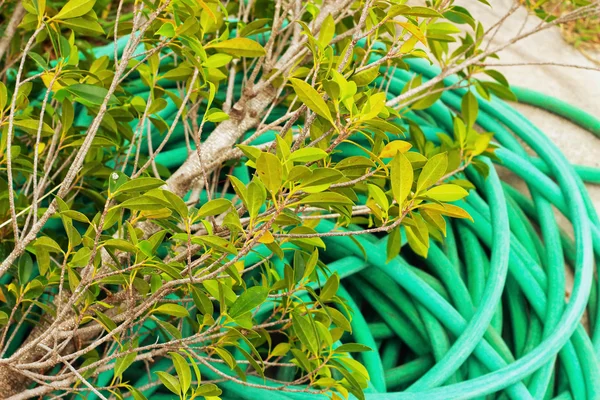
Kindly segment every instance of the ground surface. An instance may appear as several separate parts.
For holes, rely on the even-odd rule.
[[[524,65],[496,68],[504,74],[512,85],[526,87],[559,98],[596,116],[600,116],[600,72],[548,65]],[[600,139],[562,118],[539,109],[521,104],[514,105],[554,141],[572,163],[600,167]],[[561,35],[559,28],[550,28],[513,45],[499,54],[501,63],[537,63],[544,62],[565,63],[593,67],[597,66],[565,41]],[[493,0],[493,9],[474,0],[463,0],[458,2],[470,10],[476,19],[480,20],[487,27],[491,26],[509,10],[514,3],[514,0]],[[501,29],[493,40],[497,43],[505,42],[511,38],[525,25],[524,29],[528,30],[540,23],[540,19],[522,7],[505,21]],[[600,213],[600,185],[588,185],[589,191],[596,208]]]

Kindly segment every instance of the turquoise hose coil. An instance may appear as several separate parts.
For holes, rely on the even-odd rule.
[[[487,101],[479,98],[478,126],[493,133],[498,146],[496,163],[510,170],[527,184],[531,196],[526,196],[499,178],[494,165],[489,160],[490,173],[485,179],[470,166],[466,171],[467,178],[477,187],[460,204],[476,221],[448,220],[448,236],[443,244],[432,243],[428,259],[417,258],[405,246],[397,257],[386,264],[387,237],[357,236],[355,241],[347,237],[323,237],[327,246],[322,259],[343,278],[339,294],[347,299],[354,310],[351,337],[341,339],[365,344],[374,350],[358,357],[372,377],[366,395],[367,400],[518,399],[600,399],[600,293],[595,258],[600,258],[600,222],[584,183],[600,183],[600,169],[571,164],[560,151],[542,132],[511,106],[498,99]],[[452,135],[452,114],[460,110],[460,102],[467,89],[448,90],[433,106],[421,112],[408,114],[432,141],[438,132]],[[519,101],[554,112],[600,137],[600,120],[561,101],[527,89],[512,88]],[[324,395],[268,390],[222,381],[223,399],[327,399]],[[386,79],[391,80],[389,95],[395,97],[415,74],[421,74],[425,80],[436,76],[440,71],[421,60],[408,60],[410,71],[387,71]],[[157,156],[156,161],[172,170],[182,163],[188,155],[183,132],[176,129],[164,152]],[[134,387],[142,388],[158,378],[148,374],[140,367],[139,372],[126,377]],[[150,399],[172,399],[176,397],[156,385],[142,391]],[[555,209],[572,224],[572,235],[558,226]],[[243,165],[234,169],[235,176],[247,183],[251,175],[247,167]],[[96,379],[95,385],[102,388],[112,380],[112,371],[105,371]],[[292,381],[295,373],[291,368],[280,368],[276,379]],[[151,366],[152,372],[171,368],[169,359],[159,359]],[[176,108],[171,103],[160,115],[168,122],[172,121]],[[316,229],[321,232],[333,230],[333,223],[323,219]],[[218,374],[205,367],[201,367],[203,379],[218,379]],[[113,46],[96,49],[96,56],[113,55]],[[342,146],[342,156],[358,154],[358,148]],[[567,273],[574,275],[569,298],[566,302]],[[274,133],[267,133],[253,143],[274,140]],[[250,376],[248,382],[269,385],[269,381]],[[456,84],[458,77],[444,79],[445,86]],[[248,264],[258,261],[255,254],[244,260]],[[190,327],[184,326],[182,335],[192,335]],[[78,122],[83,123],[88,116],[80,114]],[[535,154],[528,153],[521,143],[526,144]],[[135,92],[136,82],[132,76],[131,87]],[[87,399],[98,399],[90,391]],[[269,312],[265,306],[259,313]]]

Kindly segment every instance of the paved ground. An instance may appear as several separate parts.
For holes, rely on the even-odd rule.
[[[594,115],[600,116],[600,72],[594,71],[547,65],[498,67],[512,85],[527,87],[557,97]],[[553,140],[571,161],[578,164],[600,167],[600,139],[557,116],[535,108],[521,104],[515,106]],[[543,62],[566,63],[594,67],[595,65],[562,38],[559,28],[550,28],[515,44],[500,53],[500,63],[538,63]],[[462,0],[457,2],[471,11],[474,17],[488,27],[494,24],[500,17],[504,16],[514,3],[514,0],[493,0],[493,9],[474,0]],[[524,25],[524,29],[528,30],[538,25],[541,20],[522,7],[507,19],[494,39],[494,43],[502,43],[513,37]],[[589,185],[589,190],[597,210],[600,212],[600,185]]]

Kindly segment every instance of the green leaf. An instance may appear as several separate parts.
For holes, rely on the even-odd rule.
[[[90,249],[86,247],[80,247],[73,255],[69,263],[69,265],[76,267],[83,267],[87,265],[89,261],[91,253]]]
[[[206,113],[206,121],[216,123],[224,121],[229,119],[229,115],[226,113],[215,108],[213,108]]]
[[[177,378],[174,377],[168,373],[162,371],[159,371],[155,372],[158,376],[163,385],[172,392],[177,395],[181,395],[181,387]]]
[[[423,218],[427,222],[432,226],[440,230],[445,237],[446,235],[446,221],[442,215],[438,212],[434,210],[429,209],[423,209],[419,209],[419,213]]]
[[[237,254],[237,249],[228,241],[218,236],[210,235],[205,236],[197,236],[192,238],[192,243],[202,244],[210,248],[226,253]]]
[[[4,83],[0,82],[0,111],[4,109],[6,106],[8,99],[8,94],[7,89]]]
[[[195,396],[203,397],[206,399],[217,400],[222,393],[222,391],[217,385],[210,383],[202,384],[194,393]]]
[[[175,36],[175,28],[173,24],[169,22],[165,22],[155,34],[156,35],[165,36],[163,37],[171,38]]]
[[[132,244],[130,242],[123,239],[118,239],[112,238],[103,242],[103,247],[114,248],[118,249],[119,250],[135,254],[137,250],[137,248]]]
[[[343,195],[336,192],[327,192],[325,193],[319,193],[311,194],[303,198],[301,201],[302,204],[306,204],[313,205],[318,207],[336,205],[353,205],[354,203],[347,197]]]
[[[266,287],[260,286],[255,286],[250,288],[239,296],[229,310],[229,315],[234,319],[246,313],[252,311],[256,307],[264,303],[267,298],[270,290]]]
[[[387,211],[389,208],[389,202],[387,197],[384,192],[379,186],[371,184],[367,184],[368,190],[369,195],[375,202],[383,211]]]
[[[212,48],[218,51],[240,57],[260,57],[266,55],[265,48],[257,42],[253,40],[245,38],[235,38],[227,40],[218,43],[210,44],[206,46],[207,49]]]
[[[0,326],[3,326],[8,324],[9,317],[8,314],[3,311],[0,311]]]
[[[198,212],[198,216],[202,218],[209,216],[219,215],[228,210],[233,206],[230,200],[223,198],[217,198],[219,199],[214,199],[206,203],[202,206]]]
[[[414,6],[416,7],[412,7],[408,10],[402,12],[402,15],[407,15],[423,17],[442,17],[442,15],[438,12],[433,9],[426,7],[418,6]]]
[[[161,209],[165,207],[165,205],[157,199],[153,197],[149,196],[140,196],[140,197],[129,199],[120,204],[118,207],[127,208],[133,210],[144,211],[157,210]]]
[[[416,226],[410,226],[406,225],[405,228],[407,240],[410,247],[415,253],[425,258],[427,257],[429,245],[428,247],[428,241],[422,240],[421,235],[426,235],[428,238],[428,231],[420,232]]]
[[[256,217],[260,211],[260,210],[266,199],[266,192],[263,185],[253,180],[248,186],[247,191],[247,200],[246,207],[251,217],[252,218]]]
[[[289,352],[291,347],[290,343],[282,342],[278,344],[273,349],[270,354],[271,357],[278,357],[283,356]]]
[[[181,318],[189,316],[188,310],[184,307],[180,305],[171,303],[167,303],[159,306],[152,311],[152,313],[164,314]]]
[[[318,41],[322,48],[329,45],[335,33],[335,21],[331,14],[329,14],[322,23],[319,34]]]
[[[332,184],[340,181],[345,176],[340,171],[330,168],[315,168],[309,176],[302,175],[302,179],[301,184],[302,190],[308,193],[316,193],[321,192],[329,188]],[[290,172],[290,177],[292,174],[290,170]]]
[[[351,325],[348,319],[345,315],[335,308],[331,307],[326,307],[327,312],[336,326],[346,331],[351,332],[352,330]]]
[[[20,128],[24,131],[32,135],[36,135],[39,127],[39,121],[32,119],[26,119],[24,120],[15,120],[14,123],[15,126]],[[46,123],[42,123],[41,135],[44,136],[52,135],[54,132],[52,128]]]
[[[134,400],[148,400],[139,390],[133,387],[128,387],[128,389],[130,392]]]
[[[461,148],[463,148],[466,141],[467,133],[466,127],[464,122],[459,118],[457,117],[458,118],[454,118],[453,128],[454,132],[454,136],[456,140],[460,145]]]
[[[424,195],[435,200],[446,202],[450,202],[459,200],[463,198],[468,195],[468,192],[463,188],[457,185],[451,184],[444,184],[437,186],[433,187],[426,192]]]
[[[332,116],[327,105],[319,93],[309,84],[299,79],[291,78],[290,81],[296,94],[301,102],[305,104],[310,109],[317,114],[325,118],[334,124]]]
[[[433,210],[440,213],[440,214],[456,218],[464,218],[473,221],[473,218],[463,209],[455,205],[445,203],[441,204],[435,203],[422,204],[424,205],[419,206],[419,210],[425,209],[426,210]]]
[[[161,328],[165,330],[167,334],[176,339],[181,339],[182,337],[181,333],[178,328],[177,328],[171,324],[165,321],[159,320],[161,319],[156,319],[156,322],[159,324]]]
[[[139,192],[145,192],[162,186],[166,184],[163,180],[155,178],[149,177],[141,177],[134,179],[130,180],[122,184],[114,193],[115,194]]]
[[[379,66],[374,66],[376,67],[369,68],[356,74],[349,79],[353,82],[358,86],[366,86],[379,76]]]
[[[125,355],[125,356],[118,358],[116,362],[115,361],[114,375],[118,377],[121,377],[122,375],[129,367],[134,362],[137,355],[137,352],[134,352],[130,353]]]
[[[69,0],[62,8],[52,19],[66,19],[80,17],[86,14],[91,11],[96,1],[97,0]]]
[[[33,245],[36,248],[42,248],[48,252],[52,252],[63,253],[63,251],[59,245],[52,239],[50,237],[44,236],[37,239],[36,239]]]
[[[401,246],[401,236],[400,227],[396,227],[390,232],[388,236],[386,250],[387,256],[386,263],[398,256],[400,252]]]
[[[390,163],[390,182],[393,196],[397,203],[401,206],[410,194],[414,178],[414,173],[412,165],[406,156],[402,152],[397,152],[395,156]]]
[[[33,272],[33,261],[29,253],[25,252],[20,256],[18,263],[18,275],[19,283],[24,284],[28,282]]]
[[[67,27],[80,34],[88,36],[99,35],[105,35],[105,31],[102,27],[97,21],[86,18],[73,18],[60,22],[65,27]]]
[[[317,353],[319,349],[319,344],[317,336],[315,331],[312,326],[309,316],[304,316],[296,312],[292,312],[292,325],[295,333],[298,338],[303,345],[307,347],[309,351],[313,353]]]
[[[288,159],[291,161],[307,163],[310,162],[318,161],[327,157],[328,153],[321,149],[312,147],[307,148],[302,148],[293,152]]]
[[[486,81],[481,83],[485,88],[493,94],[500,98],[504,100],[513,101],[517,102],[517,98],[510,88],[501,84],[493,82],[488,82]]]
[[[153,191],[147,194],[150,197],[156,199],[156,201],[160,203],[173,208],[183,219],[187,218],[188,214],[188,207],[185,203],[182,198],[168,190],[159,190],[157,191]],[[163,204],[164,201],[169,204]]]
[[[256,159],[256,169],[259,177],[267,189],[274,195],[278,192],[281,187],[283,176],[283,168],[279,159],[273,154],[264,152]]]
[[[115,171],[110,174],[108,185],[109,190],[109,194],[116,192],[121,185],[128,181],[128,176],[123,173],[119,171]]]
[[[430,158],[423,168],[419,176],[417,184],[417,194],[435,184],[438,180],[442,178],[446,172],[448,164],[448,160],[447,153],[440,153]]]
[[[191,385],[191,370],[188,363],[184,357],[183,358],[180,354],[173,352],[168,353],[172,357],[173,364],[176,370],[180,385],[183,393],[187,393]]]
[[[256,147],[239,144],[235,146],[238,147],[250,160],[255,161],[262,154],[261,150]]]
[[[200,289],[192,285],[192,297],[197,309],[203,314],[207,314],[212,315],[214,311],[214,307],[209,297]]]
[[[232,60],[232,56],[227,54],[219,53],[218,53],[208,57],[208,58],[204,63],[203,65],[208,68],[220,68],[226,65]]]
[[[311,372],[313,369],[309,360],[305,353],[298,349],[292,347],[291,351],[296,360],[297,363],[299,367],[303,369],[307,372]]]
[[[106,88],[98,86],[86,84],[75,84],[65,88],[68,92],[76,96],[76,100],[84,104],[88,103],[95,105],[100,105],[103,103],[109,92]],[[108,105],[116,105],[120,104],[117,98],[113,94],[109,98]]]
[[[330,276],[321,290],[319,295],[320,299],[324,302],[331,300],[337,292],[339,287],[340,279],[339,275],[335,274]]]
[[[461,109],[462,115],[465,123],[467,127],[472,127],[474,124],[477,118],[479,107],[478,102],[474,94],[470,91],[462,98]]]
[[[371,348],[362,344],[356,343],[346,343],[336,348],[335,351],[337,353],[359,352],[365,352],[374,351]]]

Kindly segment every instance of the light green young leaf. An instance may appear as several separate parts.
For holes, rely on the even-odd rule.
[[[217,385],[210,383],[202,384],[194,393],[195,396],[203,397],[208,400],[208,399],[213,400],[217,400],[222,393],[222,391]]]
[[[389,208],[389,202],[387,197],[384,192],[379,186],[372,184],[367,184],[368,190],[369,195],[375,202],[383,211],[387,211]]]
[[[9,317],[8,314],[3,311],[0,311],[0,326],[4,326],[4,325],[8,324]]]
[[[88,13],[93,7],[96,1],[97,0],[71,0],[66,3],[58,13],[51,19],[59,19],[57,20],[66,19],[80,17]]]
[[[432,210],[446,216],[457,218],[464,218],[473,221],[473,218],[463,209],[455,205],[445,203],[441,204],[435,203],[427,203],[419,206],[419,210]]]
[[[327,119],[333,124],[333,119],[330,111],[320,94],[309,84],[299,79],[291,78],[290,81],[296,94],[298,95],[299,100],[315,113]]]
[[[311,194],[302,199],[302,204],[308,204],[313,205],[318,207],[336,205],[351,205],[354,203],[349,198],[339,193],[335,192],[328,192],[324,193],[319,193]]]
[[[183,218],[187,218],[188,214],[188,207],[181,197],[178,196],[172,192],[168,190],[162,190],[162,194],[174,210]]]
[[[24,130],[24,131],[33,135],[37,134],[39,126],[39,121],[32,119],[25,119],[21,120],[15,120],[14,125]],[[41,135],[43,136],[52,135],[54,132],[52,128],[46,123],[42,123]]]
[[[256,160],[256,167],[258,175],[268,191],[269,190],[274,196],[278,192],[281,187],[283,176],[283,168],[280,160],[274,155],[270,153],[263,152]]]
[[[61,22],[61,26],[62,25],[71,29],[77,33],[88,36],[99,35],[104,35],[106,34],[104,30],[100,24],[96,21],[85,18],[72,18]]]
[[[252,218],[256,217],[260,211],[261,208],[265,202],[266,198],[266,192],[263,185],[253,180],[248,186],[247,191],[247,200],[246,207],[251,217]]]
[[[456,140],[460,144],[461,148],[463,148],[466,141],[467,133],[467,131],[464,122],[459,118],[455,118],[453,124],[454,136]]]
[[[232,205],[231,201],[227,199],[223,198],[218,198],[210,201],[204,204],[200,209],[197,215],[202,218],[209,216],[219,215],[228,210]]]
[[[152,313],[164,314],[177,317],[182,318],[189,316],[188,310],[184,307],[180,305],[171,303],[167,303],[159,306],[152,311]]]
[[[55,241],[51,238],[47,236],[42,236],[35,240],[36,241],[32,244],[36,248],[42,248],[48,252],[52,252],[63,253],[63,251],[56,241]]]
[[[322,23],[321,28],[319,34],[318,41],[322,48],[326,47],[332,40],[335,33],[335,21],[330,13]]]
[[[160,371],[156,371],[158,372],[155,372],[158,376],[163,385],[172,392],[177,395],[181,395],[181,387],[179,382],[178,379],[166,372]]]
[[[313,147],[309,147],[305,148],[301,148],[293,152],[289,158],[290,161],[301,162],[306,163],[311,162],[318,161],[327,157],[328,153],[321,149]]]
[[[395,156],[390,163],[390,180],[393,197],[399,205],[403,204],[410,194],[414,178],[414,173],[412,165],[403,153],[397,152]]]
[[[210,44],[206,46],[207,49],[212,48],[231,55],[239,57],[260,57],[266,55],[265,48],[257,42],[253,40],[245,38],[235,38],[227,40],[218,43]]]
[[[457,185],[451,184],[444,184],[437,186],[433,187],[426,192],[425,195],[430,198],[440,201],[445,202],[450,202],[459,200],[467,196],[468,192],[463,188]]]
[[[417,184],[417,193],[419,193],[423,190],[425,190],[434,184],[443,177],[446,171],[448,164],[448,160],[447,153],[440,153],[430,158],[423,168],[419,176]]]
[[[427,257],[429,247],[428,242],[422,241],[421,234],[428,236],[428,232],[419,232],[418,227],[406,225],[405,230],[408,243],[411,249],[417,254],[425,258]]]
[[[7,93],[7,89],[4,83],[0,82],[0,111],[2,111],[5,107],[7,103],[8,97]]]
[[[116,190],[114,194],[122,193],[145,192],[158,187],[165,185],[164,181],[160,179],[149,177],[142,177],[130,180],[124,183]]]
[[[351,81],[352,81],[358,86],[365,86],[372,82],[379,74],[379,68],[380,67],[376,66],[357,73],[357,74],[351,77]]]

